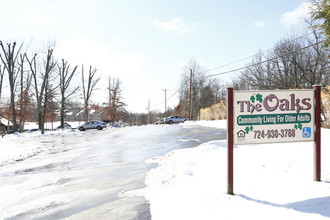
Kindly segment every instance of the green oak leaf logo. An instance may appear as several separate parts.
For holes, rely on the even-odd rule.
[[[303,127],[301,123],[297,124],[295,124],[294,127],[296,130],[298,130],[296,129],[302,130],[302,126]]]
[[[255,101],[255,97],[253,96],[251,96],[250,99],[252,102],[253,104]]]
[[[253,126],[249,126],[251,127],[247,127],[246,126],[245,131],[247,135],[250,131],[253,131]]]
[[[256,96],[256,100],[260,102],[261,104],[262,102],[262,95],[261,94],[257,94]]]
[[[253,94],[250,98],[250,102],[251,100],[253,104],[254,102],[255,104],[255,100],[260,101],[258,102],[262,103],[263,98],[262,100],[262,95],[258,93],[255,97]]]

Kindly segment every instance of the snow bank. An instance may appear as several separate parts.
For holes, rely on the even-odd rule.
[[[43,142],[41,137],[47,137],[57,135],[68,134],[72,132],[71,130],[59,130],[55,131],[46,131],[44,135],[41,135],[40,132],[24,133],[18,133],[7,135],[0,139],[0,166],[2,166],[26,159],[37,155],[44,151],[52,149],[51,141],[48,143]]]
[[[186,127],[197,126],[199,126],[211,127],[216,128],[227,129],[227,121],[225,120],[220,120],[208,121],[203,120],[199,121],[187,121],[184,123],[179,125]]]
[[[329,152],[330,130],[322,129],[322,182],[313,181],[313,142],[278,144],[246,145],[235,146],[234,155],[234,190],[235,196],[226,195],[226,140],[213,141],[202,144],[196,148],[177,150],[146,162],[152,163],[156,162],[160,165],[148,173],[145,182],[147,186],[142,193],[150,203],[152,219],[275,219],[330,219],[330,173]],[[181,126],[209,126],[221,128],[225,128],[226,121],[188,122]]]
[[[6,135],[2,138],[0,136],[0,166],[2,166],[26,159],[37,155],[44,151],[52,149],[52,144],[50,143],[57,138],[55,136],[52,140],[51,136],[62,135],[72,135],[72,132],[77,132],[73,129],[56,129],[58,130],[45,131],[44,135],[41,134],[40,131],[18,133]],[[25,130],[34,129],[39,128],[36,122],[25,122]],[[60,122],[54,122],[53,124],[49,123],[45,123],[45,128],[51,129],[60,126]],[[76,128],[84,122],[74,121],[76,122],[69,122],[72,128]],[[49,138],[48,141],[49,143],[45,143],[44,138]]]
[[[16,143],[11,141],[13,140],[6,139],[2,141],[0,141],[0,166],[1,166],[23,160],[30,157],[34,156],[51,147],[47,144],[43,144],[39,142],[21,143]]]

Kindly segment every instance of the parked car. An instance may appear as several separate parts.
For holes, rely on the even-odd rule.
[[[64,126],[63,129],[71,129],[71,125],[66,122],[64,122]],[[57,129],[62,129],[61,126],[58,126]]]
[[[40,132],[40,129],[36,128],[31,129],[27,130],[28,133],[36,132]]]
[[[156,124],[164,124],[165,123],[165,119],[167,118],[160,118],[162,119],[158,119],[155,123]]]
[[[181,123],[181,122],[183,123],[189,119],[179,116],[169,116],[171,117],[167,117],[165,120],[165,123],[169,124],[176,123]]]
[[[77,128],[81,131],[85,131],[87,129],[96,129],[101,130],[106,127],[106,124],[104,122],[98,121],[91,121],[87,122],[87,123],[80,126]]]

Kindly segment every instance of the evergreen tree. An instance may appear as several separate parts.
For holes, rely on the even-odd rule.
[[[319,24],[314,26],[314,28],[321,28],[323,32],[327,37],[326,44],[326,46],[329,46],[330,42],[330,38],[329,40],[330,34],[330,22],[329,24],[330,16],[330,0],[322,0],[320,1],[314,1],[316,7],[313,10],[312,15],[313,19],[318,20],[322,23]]]

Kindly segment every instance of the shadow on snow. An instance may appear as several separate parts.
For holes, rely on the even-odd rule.
[[[283,208],[292,209],[299,212],[319,214],[326,217],[330,217],[330,208],[329,210],[330,204],[330,196],[326,197],[317,198],[309,199],[297,202],[285,204],[278,204],[266,201],[254,199],[245,195],[241,194],[237,195],[247,200],[254,202],[275,207]]]

